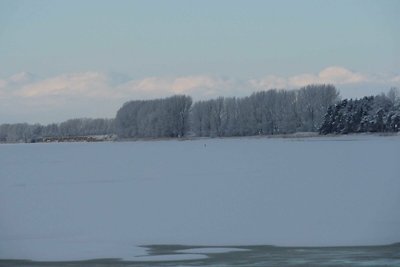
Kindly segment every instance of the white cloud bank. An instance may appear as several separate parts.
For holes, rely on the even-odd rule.
[[[338,86],[345,84],[352,84],[368,82],[373,80],[367,76],[360,73],[354,72],[342,67],[333,66],[321,70],[318,74],[314,74],[306,73],[292,76],[287,78],[271,75],[265,77],[258,80],[251,80],[252,84],[260,88],[296,88],[304,86],[311,84],[333,84]]]
[[[85,72],[64,74],[44,79],[39,79],[33,74],[26,72],[21,72],[4,79],[0,79],[0,123],[21,121],[46,123],[54,121],[59,121],[74,117],[113,117],[120,106],[126,101],[133,99],[145,99],[169,96],[175,94],[187,94],[197,99],[205,99],[218,96],[243,96],[259,90],[267,90],[273,88],[284,88],[288,89],[297,88],[310,84],[327,83],[337,85],[344,97],[360,97],[364,95],[375,94],[388,89],[392,86],[400,86],[400,75],[387,76],[371,75],[361,73],[337,66],[330,66],[317,73],[305,73],[286,77],[274,75],[267,75],[258,79],[238,80],[208,75],[195,75],[175,77],[149,77],[141,79],[122,80],[114,74],[95,72]]]

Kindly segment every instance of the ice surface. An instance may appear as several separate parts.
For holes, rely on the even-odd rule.
[[[195,260],[209,258],[205,255],[197,254],[173,254],[169,255],[165,255],[149,256],[138,256],[131,260],[135,261],[148,262],[148,261],[152,262],[159,261],[171,261],[190,260]]]
[[[221,247],[208,247],[206,248],[198,248],[186,249],[178,250],[175,252],[182,253],[191,253],[206,254],[221,253],[225,253],[243,251],[248,251],[248,249],[237,248]]]
[[[103,143],[17,144],[0,146],[0,259],[69,260],[100,258],[116,258],[131,259],[147,253],[140,245],[159,244],[215,245],[224,246],[265,244],[295,246],[366,245],[400,242],[400,137],[352,136],[333,138],[275,139],[261,138],[205,139],[190,141],[119,142]]]

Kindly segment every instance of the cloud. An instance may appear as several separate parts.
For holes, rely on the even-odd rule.
[[[226,79],[218,77],[203,75],[189,75],[191,76],[169,77],[150,77],[139,80],[134,80],[121,85],[116,90],[125,95],[131,94],[131,96],[136,96],[144,98],[151,97],[159,97],[176,94],[187,94],[197,98],[203,98],[212,97],[231,92],[236,89],[239,82],[231,79]]]
[[[189,92],[197,90],[202,89],[209,91],[211,90],[212,91],[219,87],[225,87],[224,82],[224,81],[210,77],[206,76],[188,76],[186,77],[180,77],[174,80],[171,86],[172,91],[175,93],[182,93]]]
[[[15,84],[24,84],[35,81],[37,78],[35,75],[29,72],[21,72],[13,75],[8,78],[8,81]]]
[[[274,75],[269,75],[259,79],[253,79],[249,81],[252,86],[258,89],[263,89],[282,88],[287,88],[288,86],[288,82],[285,78]]]
[[[141,80],[135,81],[133,81],[127,85],[129,89],[129,87],[134,91],[153,92],[157,92],[165,90],[168,88],[170,82],[166,78],[158,77],[149,77]]]
[[[324,83],[341,84],[358,83],[362,82],[366,82],[368,79],[366,76],[356,72],[351,71],[347,69],[340,67],[328,67],[323,70],[318,74],[318,78]]]
[[[13,75],[9,77],[4,79],[0,79],[0,97],[5,97],[11,92],[16,89],[18,89],[22,86],[26,84],[34,82],[36,80],[36,76],[28,72],[21,72]]]
[[[390,80],[394,83],[400,85],[400,75],[394,77]]]
[[[7,85],[7,81],[5,80],[1,80],[0,78],[0,89],[5,88]]]
[[[332,84],[336,85],[358,83],[367,81],[367,77],[359,73],[353,72],[345,68],[333,66],[326,68],[321,71],[316,75],[312,74],[303,74],[295,76],[289,78],[289,84],[296,87],[305,86],[309,84]]]
[[[34,79],[33,76],[21,73],[0,80],[0,123],[23,121],[47,123],[54,121],[60,121],[74,117],[113,117],[118,109],[124,102],[134,99],[145,99],[163,97],[178,94],[188,94],[197,99],[215,97],[230,91],[234,96],[233,90],[238,82],[234,80],[205,75],[197,75],[173,77],[148,77],[141,79],[128,79],[123,75],[89,71],[85,72],[64,74],[44,79]]]
[[[116,82],[115,75],[111,74],[96,72],[83,72],[77,73],[64,74],[40,80],[28,79],[26,75],[22,74],[17,74],[0,81],[0,96],[7,96],[10,98],[20,98],[28,101],[29,99],[42,102],[53,103],[55,99],[70,99],[77,98],[81,100],[85,98],[90,99],[100,99],[102,98],[127,100],[132,99],[162,97],[177,94],[189,94],[198,98],[214,97],[222,94],[231,92],[239,82],[229,79],[205,75],[197,75],[174,77],[147,77],[142,79],[132,80],[126,80],[116,79],[120,82]]]
[[[288,77],[282,77],[274,75],[268,75],[260,79],[256,80],[250,80],[251,84],[257,87],[262,89],[281,88],[296,88],[305,86],[311,84],[331,84],[338,85],[349,84],[353,84],[367,82],[371,79],[369,77],[363,74],[349,70],[342,67],[332,66],[326,68],[322,70],[317,74],[309,73],[305,73]]]
[[[91,97],[102,96],[102,97],[109,96],[109,92],[107,84],[108,79],[106,75],[96,72],[86,72],[82,73],[66,74],[28,84],[21,87],[16,94],[23,97],[34,97],[57,96],[87,96]]]
[[[343,97],[360,97],[364,95],[375,94],[388,89],[393,86],[400,86],[400,75],[370,75],[353,71],[342,67],[332,66],[315,73],[303,73],[287,77],[276,75],[267,75],[257,79],[241,80],[210,75],[164,76],[156,76],[139,79],[131,79],[125,75],[92,71],[75,73],[68,73],[42,79],[28,72],[22,72],[0,80],[0,123],[23,121],[47,123],[53,121],[60,121],[74,117],[113,117],[120,106],[126,101],[136,99],[146,99],[164,97],[176,94],[186,94],[191,96],[196,100],[213,98],[219,96],[240,96],[247,95],[255,91],[277,88],[294,89],[310,84],[333,84],[342,90]]]

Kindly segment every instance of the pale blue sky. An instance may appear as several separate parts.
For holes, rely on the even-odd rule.
[[[291,75],[303,72],[316,72],[328,66],[337,65],[358,71],[377,73],[398,71],[400,67],[400,1],[234,1],[230,0],[194,1],[189,0],[175,1],[36,1],[0,0],[0,75],[4,77],[23,70],[46,76],[62,73],[91,70],[121,72],[137,78],[155,75],[182,75],[202,73],[248,78],[268,74]]]
[[[330,83],[338,87],[343,97],[361,97],[386,91],[392,86],[400,87],[400,1],[394,0],[359,1],[343,0],[327,1],[295,0],[272,1],[260,0],[237,1],[231,0],[145,0],[141,1],[57,0],[0,0],[0,122],[46,122],[59,121],[73,117],[113,117],[118,108],[126,101],[132,99],[162,97],[174,94],[189,94],[196,100],[219,96],[243,96],[258,90],[267,90],[271,88],[297,88],[312,83]]]

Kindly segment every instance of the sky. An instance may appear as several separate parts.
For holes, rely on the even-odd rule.
[[[120,106],[128,100],[163,97],[175,94],[190,94],[195,100],[223,96],[244,96],[256,91],[274,88],[293,89],[313,83],[332,83],[340,90],[342,96],[355,98],[387,91],[391,86],[400,87],[400,1],[392,0],[335,1],[287,0],[280,1],[186,0],[101,1],[97,0],[43,1],[0,0],[0,123],[28,122],[49,123],[76,117],[113,117]]]

